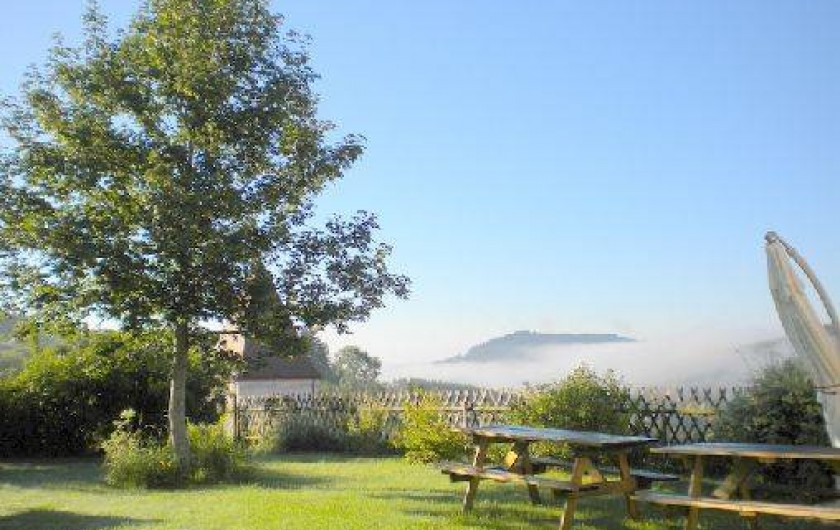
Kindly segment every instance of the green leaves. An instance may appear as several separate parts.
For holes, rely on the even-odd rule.
[[[19,99],[4,103],[1,123],[16,145],[1,158],[3,208],[0,212],[0,265],[7,290],[29,312],[51,306],[78,319],[96,311],[131,327],[205,320],[235,320],[244,328],[268,330],[289,338],[301,326],[334,325],[344,331],[350,321],[362,320],[389,295],[407,296],[408,278],[390,273],[386,263],[391,247],[374,242],[375,216],[363,212],[350,220],[334,219],[322,228],[309,226],[313,202],[325,185],[339,177],[363,152],[363,138],[352,134],[332,143],[327,136],[334,125],[317,117],[317,97],[310,86],[317,76],[309,66],[305,39],[282,31],[281,18],[270,13],[264,0],[155,0],[147,2],[126,30],[110,38],[105,18],[94,6],[85,17],[86,40],[79,50],[57,44],[45,66],[30,76]],[[279,293],[269,316],[259,314],[252,283],[259,267],[263,289]]]
[[[821,409],[813,383],[795,358],[764,366],[752,379],[749,391],[733,400],[720,412],[715,422],[714,436],[716,441],[830,446]],[[762,481],[786,487],[780,493],[797,498],[815,498],[831,488],[833,480],[831,471],[826,465],[816,462],[782,462],[761,470],[760,476]]]
[[[384,263],[391,248],[373,243],[374,216],[364,215],[348,221],[333,221],[323,230],[307,226],[317,194],[355,161],[362,151],[361,137],[351,135],[334,143],[327,138],[333,124],[317,118],[317,97],[310,86],[315,78],[304,43],[295,35],[281,34],[280,18],[269,13],[266,0],[148,0],[125,32],[110,38],[104,18],[93,5],[85,18],[85,43],[79,50],[57,44],[44,68],[29,76],[19,101],[4,101],[0,123],[16,145],[0,158],[0,198],[0,287],[15,300],[19,311],[78,322],[95,313],[135,330],[165,325],[177,332],[169,409],[170,429],[181,466],[189,463],[184,418],[185,356],[197,322],[229,320],[270,344],[297,352],[301,327],[332,325],[344,332],[349,321],[362,320],[391,293],[406,297],[408,278],[390,273]]]
[[[345,346],[338,351],[332,367],[339,388],[343,390],[364,391],[371,391],[376,389],[379,385],[378,379],[381,371],[381,360],[372,356],[358,347],[354,346]]]
[[[526,425],[606,432],[614,434],[626,434],[629,428],[628,414],[624,409],[627,398],[628,390],[615,373],[610,370],[602,375],[597,373],[585,365],[580,365],[558,382],[534,388],[524,394],[522,400],[514,404],[511,411],[512,419]]]
[[[404,408],[403,419],[394,441],[395,447],[401,450],[408,461],[418,463],[428,463],[444,460],[462,460],[466,456],[468,443],[467,437],[464,433],[455,430],[450,427],[440,413],[442,406],[440,399],[432,394],[421,392],[414,403],[408,403]]]

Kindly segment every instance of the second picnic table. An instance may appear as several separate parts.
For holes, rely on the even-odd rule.
[[[757,517],[762,514],[829,521],[840,521],[840,508],[836,505],[811,505],[751,500],[749,477],[762,465],[784,460],[816,460],[832,464],[836,469],[840,468],[840,449],[831,447],[737,443],[698,443],[654,448],[650,452],[685,459],[691,471],[687,494],[672,494],[656,492],[641,492],[634,496],[637,500],[668,506],[680,506],[688,508],[684,530],[694,530],[698,527],[699,509],[710,509],[734,512],[744,517],[751,528],[757,528]],[[702,495],[704,465],[707,456],[730,459],[732,466],[729,474],[710,496]]]
[[[532,503],[541,503],[539,488],[549,489],[556,495],[564,495],[566,500],[560,523],[561,530],[568,530],[572,524],[578,498],[585,496],[608,495],[621,495],[625,497],[628,515],[637,519],[638,513],[635,502],[631,496],[636,491],[639,480],[647,485],[653,480],[670,480],[669,476],[646,472],[633,472],[628,461],[628,453],[635,448],[645,447],[656,442],[655,438],[606,434],[595,432],[507,425],[491,425],[483,427],[463,430],[471,436],[476,447],[472,465],[456,463],[443,463],[440,468],[455,481],[463,480],[469,482],[463,501],[463,510],[471,510],[481,480],[524,483],[527,487]],[[528,447],[534,442],[550,442],[568,445],[572,452],[570,480],[558,480],[535,476],[535,472],[543,471],[546,466],[562,466],[563,462],[549,458],[533,458]],[[494,443],[508,443],[512,445],[504,460],[504,466],[494,467],[486,465],[488,447]],[[598,464],[603,456],[612,457],[618,465],[618,469],[608,470]],[[618,479],[606,479],[605,474],[614,471],[618,475]]]

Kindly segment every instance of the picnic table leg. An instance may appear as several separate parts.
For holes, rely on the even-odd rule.
[[[741,499],[749,501],[751,497],[748,485],[748,480],[757,468],[757,465],[752,459],[736,458],[734,462],[732,470],[720,485],[716,488],[712,494],[714,497],[726,500],[733,498],[736,492]],[[740,515],[746,520],[749,530],[758,530],[758,513],[753,513],[744,512]]]
[[[567,496],[563,513],[560,522],[559,530],[569,530],[573,524],[575,511],[578,498],[578,492],[572,491]],[[571,479],[571,483],[576,486],[583,485],[583,477],[587,468],[591,466],[589,459],[587,457],[577,456],[574,460]]]
[[[463,501],[462,508],[464,512],[469,512],[472,508],[479,484],[480,478],[476,477],[472,477],[469,482]],[[481,439],[477,441],[476,448],[473,461],[473,465],[477,467],[483,467],[486,460],[487,449],[489,444],[486,440]]]
[[[533,474],[533,468],[530,457],[529,448],[529,442],[524,441],[520,441],[514,443],[510,451],[505,458],[505,463],[510,471],[527,475]],[[541,504],[541,500],[538,487],[535,485],[527,485],[530,501],[536,505]]]
[[[689,485],[688,494],[690,497],[699,498],[702,493],[703,461],[701,455],[696,455],[693,460],[693,466]],[[685,526],[685,530],[696,530],[698,526],[699,512],[699,508],[695,506],[689,507]]]
[[[747,481],[757,468],[755,462],[749,459],[740,458],[736,458],[732,470],[720,485],[714,491],[711,495],[717,498],[727,500],[733,498],[736,492],[745,500],[749,498],[749,494],[747,486]]]
[[[636,501],[631,498],[636,489],[636,481],[632,476],[630,466],[628,460],[628,455],[625,451],[618,454],[619,462],[619,468],[621,485],[624,494],[627,512],[632,519],[637,520],[641,517],[639,511]]]
[[[751,494],[749,490],[747,480],[752,472],[757,468],[753,465],[739,485],[738,488],[740,498],[744,500],[751,500]],[[753,514],[747,515],[741,514],[746,517],[747,525],[750,530],[759,530],[758,517],[758,512]]]

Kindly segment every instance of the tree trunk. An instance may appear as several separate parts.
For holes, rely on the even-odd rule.
[[[189,469],[190,459],[190,451],[186,425],[186,380],[188,365],[188,354],[189,346],[188,327],[186,322],[177,322],[175,329],[175,348],[172,363],[168,412],[169,430],[169,440],[175,452],[179,467],[182,473]]]

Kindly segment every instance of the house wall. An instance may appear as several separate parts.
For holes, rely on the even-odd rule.
[[[319,381],[314,379],[295,379],[291,380],[268,380],[236,381],[231,384],[231,391],[241,398],[271,396],[281,395],[302,394],[312,394],[318,391],[318,387]]]

